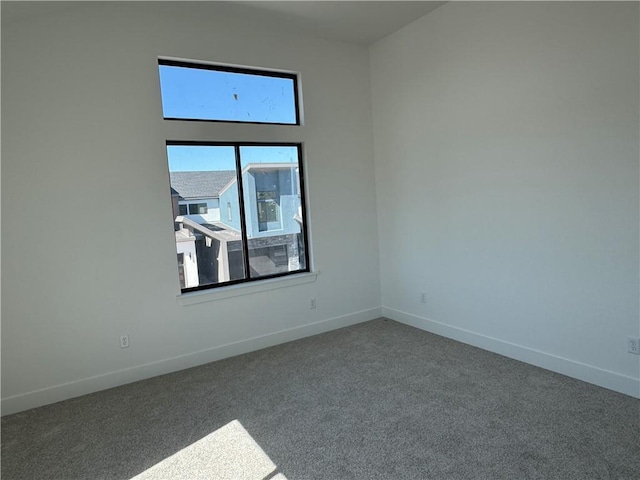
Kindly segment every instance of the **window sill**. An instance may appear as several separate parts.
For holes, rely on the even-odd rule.
[[[228,298],[247,295],[314,282],[320,272],[316,271],[275,278],[261,281],[240,284],[201,291],[182,294],[177,296],[177,302],[182,306],[187,306],[202,303],[216,301]]]

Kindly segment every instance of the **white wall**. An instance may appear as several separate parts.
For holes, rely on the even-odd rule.
[[[450,2],[371,47],[371,73],[383,305],[386,316],[640,397],[640,358],[626,352],[626,336],[639,336],[639,186],[639,20],[637,3],[513,2]],[[420,291],[427,292],[427,304],[419,303]]]
[[[174,5],[119,2],[115,5],[92,4],[2,27],[2,410],[5,414],[378,316],[380,301],[378,279],[382,277],[384,312],[392,318],[638,396],[640,359],[626,353],[625,336],[640,335],[638,304],[638,4],[448,3],[370,49],[374,119],[372,148],[368,55],[363,48],[284,34],[227,14],[204,16]],[[206,140],[304,141],[315,268],[322,272],[313,283],[187,306],[179,304],[165,141],[187,137]],[[156,58],[161,55],[301,71],[306,125],[287,128],[283,138],[275,127],[202,124],[196,134],[161,119]],[[74,255],[68,255],[68,238],[82,238]],[[132,347],[121,351],[118,336],[129,333]],[[308,310],[308,297],[317,297],[318,309]],[[43,203],[59,215],[41,215]],[[427,304],[418,303],[421,290],[428,294]],[[129,214],[132,204],[145,216]],[[381,274],[378,266],[379,231]]]
[[[202,15],[184,10],[184,5],[119,2],[105,4],[89,2],[83,6],[7,26],[2,28],[2,301],[2,376],[3,414],[380,316],[380,301],[368,55],[366,48],[266,31],[258,24],[228,15]],[[227,140],[304,141],[314,263],[320,274],[313,283],[187,306],[177,303],[179,289],[165,144],[166,139],[183,139],[188,134],[179,123],[162,121],[157,68],[158,55],[297,71],[301,74],[305,112],[305,126],[287,127],[203,124],[186,139]],[[121,351],[118,336],[128,332],[132,347]],[[72,256],[68,250],[68,238],[81,238]],[[317,297],[317,310],[308,309],[311,296]]]

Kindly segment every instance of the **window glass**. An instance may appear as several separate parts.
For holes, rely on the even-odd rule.
[[[306,269],[305,251],[306,247],[304,237],[302,203],[300,192],[299,146],[273,146],[240,146],[240,153],[244,191],[244,201],[247,232],[248,254],[251,279],[290,271]]]
[[[176,247],[180,256],[179,273],[182,290],[187,290],[296,272],[307,270],[305,229],[300,174],[299,146],[261,145],[237,145],[191,144],[168,144],[167,151],[172,191],[181,197],[193,201],[188,206],[190,216],[183,217],[176,211]],[[225,206],[225,214],[220,213],[220,205]],[[210,199],[209,208],[207,203],[198,199]]]
[[[237,198],[237,183],[235,152],[234,146],[184,145],[167,145],[167,153],[171,183],[171,188],[183,198],[187,198],[195,202],[188,204],[189,215],[196,215],[178,224],[175,232],[177,252],[187,254],[180,267],[182,288],[192,288],[215,285],[246,278],[242,236],[239,222],[222,221],[218,209],[209,209],[205,201],[197,202],[198,199],[218,199],[226,195]],[[228,209],[236,210],[235,218],[239,218],[239,201],[228,202]]]
[[[299,124],[295,75],[266,72],[160,60],[159,70],[164,118],[258,123]]]
[[[277,144],[200,141],[191,141],[185,138],[166,141],[180,288],[185,292],[309,271],[301,151],[301,143]],[[190,120],[243,123],[266,123],[280,126],[271,128],[276,135],[289,125],[300,125],[300,113],[296,74],[163,59],[158,64],[163,115],[166,120],[180,123],[179,130],[188,138],[199,138],[203,135],[202,124]],[[248,139],[255,133],[255,126],[237,126]]]

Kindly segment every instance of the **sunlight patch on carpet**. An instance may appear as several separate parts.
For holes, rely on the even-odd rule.
[[[189,480],[203,478],[221,480],[229,479],[238,480],[286,480],[285,476],[280,473],[273,476],[277,467],[241,424],[237,419],[197,441],[132,478],[131,480]]]

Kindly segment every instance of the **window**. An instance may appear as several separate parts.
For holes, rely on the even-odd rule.
[[[218,216],[219,220],[199,223],[185,218],[177,219],[176,238],[177,247],[195,257],[198,278],[196,286],[191,281],[191,287],[181,287],[184,292],[308,271],[307,237],[306,233],[301,153],[301,144],[265,144],[167,141],[167,154],[171,178],[182,180],[171,185],[172,189],[182,195],[181,190],[190,188],[178,169],[190,168],[196,179],[208,178],[209,184],[199,184],[207,195],[213,187],[221,205],[226,205],[227,215]],[[180,267],[181,284],[187,274],[183,261]],[[202,204],[189,204],[189,213],[195,207],[202,208]],[[185,164],[184,158],[189,158],[191,163]],[[192,196],[198,192],[188,191]],[[235,173],[229,178],[229,172]]]
[[[277,203],[273,200],[266,200],[264,201],[258,201],[258,221],[262,223],[275,222],[279,222],[279,207]]]
[[[184,261],[184,253],[179,253],[177,254],[178,264],[178,272],[181,288],[185,288]]]
[[[206,203],[199,203],[195,204],[189,204],[189,214],[192,215],[207,214],[208,212],[208,208]]]
[[[297,79],[295,74],[168,60],[159,60],[159,68],[163,113],[165,119],[201,120],[249,123],[262,123],[300,125]]]
[[[260,191],[256,192],[259,227],[260,231],[270,230],[268,224],[276,222],[279,224],[279,206],[277,202],[276,191],[273,191]],[[280,225],[278,224],[276,228],[280,228]]]
[[[237,141],[192,141],[185,138],[167,140],[166,147],[174,216],[174,225],[181,292],[186,292],[277,277],[309,271],[309,261],[301,143]],[[279,129],[300,124],[297,75],[293,74],[161,59],[158,66],[164,120],[183,123],[175,131],[202,138],[202,132],[210,132],[219,140],[220,130],[215,123],[197,123],[193,121],[247,123],[266,123],[278,125],[272,132],[277,140]],[[256,126],[246,125],[240,131],[250,140]]]

